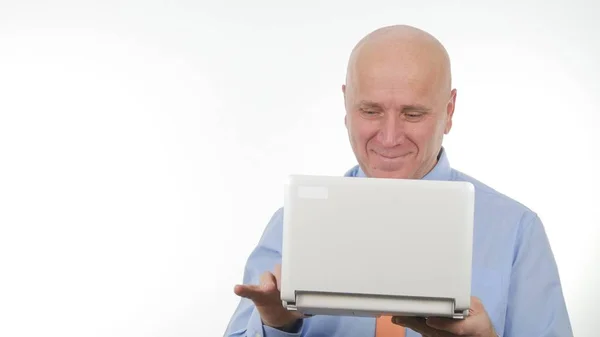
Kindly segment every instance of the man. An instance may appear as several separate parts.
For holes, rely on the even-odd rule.
[[[401,317],[383,317],[379,318],[328,316],[301,317],[296,312],[288,312],[282,305],[278,289],[280,271],[283,209],[279,209],[273,216],[254,251],[249,256],[244,275],[244,284],[236,286],[234,290],[241,300],[226,330],[225,336],[274,336],[339,337],[428,336],[435,337],[458,336],[488,337],[497,336],[516,337],[573,336],[555,260],[542,224],[536,213],[478,181],[450,167],[448,156],[442,144],[443,137],[451,130],[457,90],[452,89],[449,57],[445,49],[437,39],[422,30],[408,26],[392,26],[379,29],[364,37],[352,51],[348,64],[346,82],[342,87],[346,111],[345,124],[358,165],[347,172],[345,176],[360,177],[469,181],[475,185],[476,191],[471,314],[466,319],[458,321],[446,319],[424,319]]]

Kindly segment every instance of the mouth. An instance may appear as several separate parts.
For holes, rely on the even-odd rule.
[[[373,150],[371,151],[379,157],[386,161],[392,161],[401,160],[408,156],[410,153],[399,154],[381,153]]]

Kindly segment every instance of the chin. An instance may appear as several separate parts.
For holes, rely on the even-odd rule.
[[[413,175],[405,169],[398,169],[394,170],[378,168],[370,168],[368,174],[370,177],[377,178],[382,178],[405,179],[411,179]]]

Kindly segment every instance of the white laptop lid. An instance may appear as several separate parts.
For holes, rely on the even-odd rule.
[[[281,286],[281,299],[288,310],[297,310],[309,315],[347,315],[370,316],[389,315],[432,316],[462,318],[467,314],[470,304],[473,223],[474,219],[474,186],[467,182],[336,177],[293,175],[285,186]]]

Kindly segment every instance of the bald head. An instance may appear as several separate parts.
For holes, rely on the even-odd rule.
[[[397,25],[380,28],[362,38],[352,50],[348,63],[346,81],[346,86],[352,87],[357,76],[367,73],[372,70],[386,72],[391,75],[406,76],[423,78],[427,77],[431,85],[436,85],[446,92],[450,92],[452,84],[450,60],[447,51],[437,38],[422,30],[408,25]]]
[[[449,55],[437,39],[427,32],[410,26],[401,25],[381,28],[369,34],[359,41],[353,50],[349,59],[345,84],[343,88],[346,111],[345,121],[352,147],[361,167],[369,177],[422,178],[435,164],[441,147],[443,136],[450,131],[456,96],[456,90],[452,89]]]

